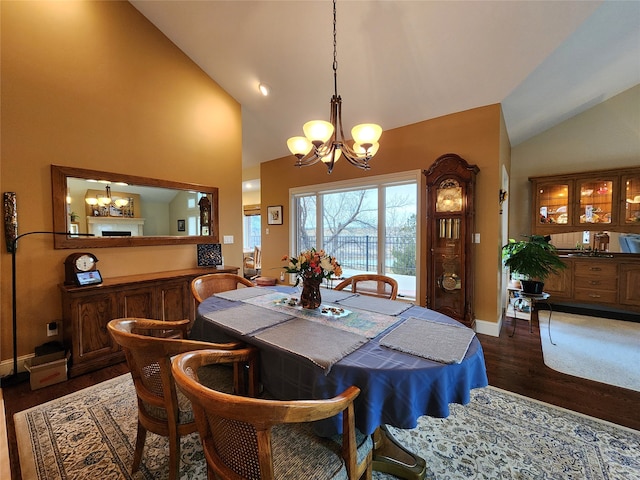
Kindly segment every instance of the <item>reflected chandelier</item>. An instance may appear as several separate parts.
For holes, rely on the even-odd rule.
[[[304,137],[300,136],[288,138],[287,145],[292,154],[298,157],[295,166],[301,167],[313,165],[319,161],[325,162],[330,174],[341,155],[351,164],[361,169],[370,170],[369,160],[375,155],[379,147],[378,141],[382,133],[382,128],[376,124],[364,124],[356,125],[351,131],[353,142],[351,147],[345,140],[342,124],[341,105],[342,101],[337,92],[337,53],[336,30],[336,0],[333,0],[333,60],[334,94],[331,99],[330,121],[317,120],[309,121],[303,125]]]

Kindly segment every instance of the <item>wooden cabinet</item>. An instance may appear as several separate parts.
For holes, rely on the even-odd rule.
[[[629,264],[621,265],[619,278],[620,286],[620,303],[625,307],[630,307],[640,312],[640,262],[635,264]]]
[[[567,301],[571,300],[573,288],[573,280],[572,265],[568,263],[565,259],[562,260],[568,265],[566,269],[559,270],[558,274],[553,274],[546,278],[544,282],[544,291],[551,295],[551,302],[556,301]]]
[[[545,281],[544,291],[551,294],[550,303],[561,303],[590,304],[603,309],[610,308],[633,312],[640,312],[640,255],[616,254],[609,257],[564,257],[563,261],[567,264],[567,269],[563,270],[557,275],[551,275]]]
[[[193,278],[208,273],[238,273],[238,267],[226,267],[222,269],[194,269],[121,277],[106,279],[102,284],[95,286],[80,287],[61,285],[65,342],[72,353],[69,372],[70,377],[78,375],[123,361],[125,356],[107,332],[107,325],[110,320],[121,317],[134,317],[166,320],[195,319],[195,303],[190,292],[190,284]]]
[[[573,297],[576,302],[581,303],[594,303],[610,305],[614,306],[617,302],[617,279],[618,263],[614,262],[607,258],[591,258],[589,259],[579,259],[574,261],[574,292]]]
[[[543,235],[588,230],[640,233],[640,168],[625,168],[627,169],[608,170],[529,178],[532,183],[532,233]]]

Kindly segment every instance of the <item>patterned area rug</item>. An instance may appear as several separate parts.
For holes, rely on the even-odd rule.
[[[410,430],[391,429],[402,442],[428,460],[427,479],[453,479],[640,479],[640,432],[624,428],[493,388],[473,390],[471,403],[466,406],[452,405],[450,418],[444,419],[421,417],[418,428]],[[165,438],[148,434],[141,470],[133,476],[129,473],[133,452],[137,416],[133,384],[127,374],[62,398],[16,414],[15,419],[22,473],[25,480],[88,479],[142,479],[165,478],[168,465],[168,444]],[[181,439],[181,479],[206,479],[205,464],[197,433]],[[394,479],[391,475],[374,472],[374,479]]]

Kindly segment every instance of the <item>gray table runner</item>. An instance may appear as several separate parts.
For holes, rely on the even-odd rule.
[[[345,306],[382,314],[394,316],[399,314],[412,307],[414,304],[409,303],[363,295],[354,295],[347,298],[336,301],[341,306]]]
[[[411,317],[395,328],[380,340],[380,344],[386,347],[446,364],[461,363],[475,334],[473,330],[463,326],[437,322]]]
[[[367,338],[357,334],[300,318],[296,318],[285,323],[277,325],[252,335],[256,338],[308,359],[325,370],[325,374],[329,373],[331,366],[367,342]]]
[[[322,288],[321,291],[321,298],[323,303],[335,303],[341,300],[354,296],[355,294],[351,292],[326,289]]]
[[[241,301],[246,299],[264,295],[275,291],[264,287],[245,287],[218,293],[214,294],[215,296],[226,299],[232,301]]]
[[[241,303],[236,306],[230,308],[219,310],[204,314],[203,317],[213,322],[234,330],[243,335],[247,335],[288,320],[294,317],[280,312],[269,310],[250,304]]]

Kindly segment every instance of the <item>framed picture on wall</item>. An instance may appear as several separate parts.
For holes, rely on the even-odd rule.
[[[177,229],[179,232],[183,232],[186,230],[185,219],[178,219],[177,222]]]
[[[267,223],[270,225],[283,225],[283,209],[282,204],[278,206],[267,206]]]

